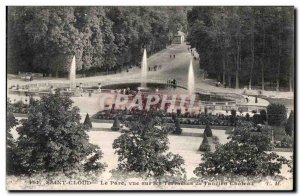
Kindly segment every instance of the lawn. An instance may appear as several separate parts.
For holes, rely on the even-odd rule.
[[[98,131],[92,131],[88,132],[91,143],[99,145],[103,153],[103,158],[101,161],[106,163],[108,166],[105,172],[99,176],[99,183],[88,185],[70,185],[66,186],[58,185],[34,185],[28,183],[32,179],[40,179],[42,175],[44,180],[46,174],[41,174],[34,177],[24,177],[8,176],[7,181],[9,187],[15,189],[55,189],[67,189],[71,190],[80,189],[98,190],[105,189],[120,189],[124,190],[137,189],[167,189],[171,190],[176,189],[215,189],[215,186],[194,185],[184,186],[168,185],[167,187],[147,186],[128,186],[118,185],[113,187],[108,185],[107,186],[101,185],[101,180],[108,183],[113,179],[110,179],[111,175],[110,170],[115,169],[118,163],[118,156],[114,152],[112,145],[113,141],[122,133],[109,130],[113,123],[93,123],[93,127]],[[199,152],[198,149],[202,141],[202,137],[200,137],[203,133],[205,129],[189,128],[183,128],[183,135],[180,136],[176,135],[170,135],[169,138],[169,150],[174,153],[182,156],[185,161],[185,165],[184,166],[186,170],[188,179],[194,177],[193,171],[201,161],[201,156],[202,152]],[[228,142],[227,135],[224,130],[217,130],[213,129],[213,135],[218,137],[221,144]],[[292,174],[288,172],[289,168],[284,166],[281,174],[287,178],[291,178]],[[278,152],[278,154],[290,159],[292,152]],[[258,185],[246,187],[249,189],[259,189]],[[222,189],[234,189],[234,186],[226,186]],[[18,138],[15,129],[12,131],[15,138]],[[141,179],[129,179],[138,182],[142,183]],[[288,184],[285,186],[290,187],[290,180]],[[263,185],[261,188],[266,189]],[[240,188],[238,185],[236,188]],[[277,188],[283,188],[278,186]]]
[[[202,152],[199,152],[198,149],[202,141],[202,137],[199,137],[204,133],[204,129],[187,128],[183,128],[183,136],[171,135],[169,136],[170,148],[169,150],[173,153],[181,155],[185,161],[185,168],[187,172],[187,178],[196,177],[193,173],[193,171],[197,165],[201,162],[201,156]],[[114,152],[112,148],[112,142],[122,133],[110,131],[111,123],[102,123],[100,127],[103,127],[103,131],[90,131],[89,133],[91,143],[99,145],[102,150],[104,154],[103,161],[107,163],[108,166],[103,176],[109,178],[110,176],[109,170],[116,168],[118,163],[118,156]],[[225,130],[213,130],[213,135],[218,137],[221,144],[227,143],[227,135],[225,134]],[[94,127],[99,130],[99,124],[94,124],[93,128]]]

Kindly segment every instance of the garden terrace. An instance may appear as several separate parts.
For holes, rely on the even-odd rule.
[[[178,114],[178,113],[155,112],[154,112],[156,116],[162,117],[165,123],[175,123],[175,119],[178,119],[180,124],[193,125],[204,125],[209,124],[215,126],[233,126],[234,122],[232,116],[228,116],[221,114],[216,115],[201,113],[196,114],[187,112]],[[145,113],[144,111],[138,111],[111,110],[107,110],[109,111],[105,111],[99,112],[92,117],[92,121],[97,122],[101,122],[101,120],[112,120],[117,116],[118,116],[120,120],[127,121],[134,121],[136,118],[138,116]],[[237,115],[234,120],[247,120],[247,118],[246,117]],[[252,116],[251,118],[250,116],[248,120],[252,120]]]

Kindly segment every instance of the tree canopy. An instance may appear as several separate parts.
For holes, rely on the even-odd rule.
[[[180,155],[168,152],[169,148],[168,130],[165,123],[158,117],[149,112],[150,113],[138,116],[136,120],[127,123],[129,130],[124,131],[122,135],[113,141],[113,148],[115,149],[115,153],[119,156],[118,161],[119,161],[117,169],[114,172],[127,175],[136,173],[140,175],[144,175],[147,177],[153,177],[157,178],[169,176],[170,177],[177,177],[181,178],[186,173],[183,167],[184,161]]]
[[[263,90],[267,87],[275,90],[279,90],[280,86],[293,90],[294,74],[294,7],[245,7],[194,7],[187,13],[188,27],[188,40],[192,46],[200,53],[200,67],[206,71],[210,77],[215,78],[229,86],[238,88],[246,86],[250,88],[253,86],[261,87]]]
[[[238,122],[236,128],[230,141],[227,143],[216,148],[216,151],[212,152],[204,152],[202,159],[203,160],[194,171],[195,175],[199,177],[206,176],[226,175],[254,176],[273,176],[281,173],[282,164],[289,164],[289,161],[285,158],[273,152],[269,152],[271,145],[272,147],[270,130],[266,129],[256,130],[251,122],[246,121],[244,122]]]
[[[104,169],[105,165],[99,161],[102,157],[103,154],[99,147],[99,146],[89,143],[89,137],[86,132],[88,128],[80,122],[80,118],[79,109],[76,107],[72,107],[72,101],[68,96],[64,96],[57,93],[55,94],[50,94],[41,98],[41,100],[33,101],[30,104],[28,115],[28,119],[22,119],[21,126],[16,129],[19,135],[16,143],[18,152],[17,153],[20,160],[19,165],[22,174],[32,174],[40,172],[67,172],[71,171],[80,172],[89,172],[87,171],[102,172]]]
[[[98,71],[109,70],[118,70],[129,65],[138,65],[141,60],[143,48],[146,48],[149,54],[164,49],[170,42],[178,30],[187,31],[186,13],[188,8],[184,7],[84,7],[73,7],[37,7],[8,7],[8,29],[7,33],[8,65],[8,71],[14,73],[21,71],[26,71],[56,74],[57,76],[66,72],[73,56],[76,56],[77,69],[85,73],[94,73]]]

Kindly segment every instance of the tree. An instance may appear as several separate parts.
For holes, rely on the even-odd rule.
[[[261,127],[257,126],[253,123],[248,121],[239,121],[236,127],[235,128],[231,139],[237,141],[241,143],[245,143],[249,144],[254,145],[258,148],[259,151],[266,151],[271,149],[272,148],[271,139],[271,130],[266,126]]]
[[[139,174],[146,175],[146,177],[153,177],[157,178],[165,176],[182,176],[185,172],[183,167],[184,161],[180,155],[167,152],[169,148],[168,145],[168,129],[165,129],[165,125],[162,121],[161,118],[149,112],[148,113],[137,116],[135,121],[128,122],[129,130],[123,133],[113,143],[113,147],[118,156],[119,164],[115,171],[128,175],[132,172],[135,172]]]
[[[6,146],[7,152],[6,150],[7,155],[6,156],[7,174],[14,174],[18,173],[19,164],[18,166],[19,161],[17,156],[16,153],[16,142],[11,133],[11,129],[16,126],[18,125],[18,121],[15,118],[12,112],[12,108],[8,101],[7,103],[6,124]]]
[[[212,131],[209,125],[207,124],[206,126],[203,134],[207,136],[208,137],[212,137],[213,136]]]
[[[250,9],[249,7],[251,13],[249,14],[251,15],[250,18],[251,18],[250,21],[250,33],[251,37],[250,41],[251,59],[250,77],[249,82],[249,89],[251,89],[252,85],[253,69],[254,69],[255,59],[255,9],[254,9],[250,7]]]
[[[29,106],[28,119],[21,120],[22,126],[18,127],[17,129],[19,136],[17,143],[18,155],[21,161],[20,162],[21,172],[25,174],[31,174],[43,172],[70,172],[68,171],[86,172],[90,171],[97,172],[103,172],[105,165],[99,161],[102,157],[103,153],[97,145],[89,144],[89,137],[86,132],[87,128],[80,122],[80,118],[79,109],[76,107],[71,108],[72,104],[72,100],[67,96],[60,95],[59,92],[43,97]]]
[[[209,144],[208,139],[206,135],[207,134],[204,134],[202,142],[199,148],[199,151],[206,152],[211,150],[211,148]]]
[[[274,83],[278,91],[280,86],[287,87],[292,91],[293,85],[294,64],[293,60],[294,52],[293,44],[294,36],[294,9],[290,7],[220,7],[194,7],[187,12],[188,28],[188,40],[192,46],[199,52],[201,60],[201,68],[208,73],[209,77],[225,82],[226,74],[228,79],[227,83],[230,88],[235,76],[235,88],[248,85],[250,89],[257,85],[262,86],[263,91],[265,88],[265,84],[269,83],[271,88],[274,89]]]
[[[170,37],[179,30],[186,30],[186,13],[189,8],[183,7],[146,7],[84,7],[80,6],[74,7],[42,7],[10,7],[8,10],[8,64],[9,72],[16,73],[19,71],[41,72],[45,74],[54,74],[57,76],[64,75],[68,70],[71,58],[75,55],[78,71],[85,75],[91,73],[95,74],[99,71],[114,71],[122,69],[125,66],[137,65],[140,61],[142,57],[142,49],[147,47],[147,51],[151,54],[160,50],[164,49],[169,42]]]
[[[265,131],[261,129],[261,132],[253,132],[254,127],[252,123],[247,121],[238,123],[232,136],[231,141],[217,148],[215,152],[207,152],[201,156],[203,161],[199,166],[195,168],[194,172],[198,177],[205,176],[226,175],[230,175],[237,176],[235,175],[250,176],[273,176],[280,173],[283,164],[288,164],[289,161],[273,152],[266,152],[269,148],[271,142],[269,134]]]
[[[294,113],[292,109],[289,116],[289,117],[286,124],[285,129],[286,133],[291,136],[294,134]]]
[[[90,118],[89,119],[89,115],[87,112],[83,125],[84,125],[88,128],[86,129],[91,129],[92,128],[92,124]]]
[[[259,151],[255,145],[245,143],[241,143],[237,141],[233,140],[217,148],[215,152],[207,152],[201,156],[203,161],[199,166],[195,168],[194,172],[196,176],[201,177],[201,176],[220,175],[230,175],[237,176],[235,175],[250,176],[257,176],[261,175],[266,176],[273,176],[280,173],[281,167],[282,169],[282,164],[286,164],[287,160],[283,157],[281,157],[275,153],[267,153],[263,151]]]
[[[269,125],[273,125],[280,126],[285,125],[287,118],[287,112],[286,107],[282,104],[278,104],[272,103],[267,106],[268,123]]]

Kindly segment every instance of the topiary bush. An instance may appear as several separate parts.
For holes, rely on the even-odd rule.
[[[291,136],[294,134],[294,113],[292,109],[289,116],[289,117],[286,124],[285,129],[286,133]]]
[[[246,113],[245,117],[248,122],[250,120],[250,116],[249,113]]]
[[[234,109],[231,110],[231,115],[235,117],[236,117],[236,110]]]
[[[261,119],[262,122],[260,123],[263,123],[267,121],[267,116],[266,109],[265,111],[264,109],[260,111],[260,115]]]
[[[272,103],[268,105],[267,108],[268,124],[271,125],[280,126],[285,125],[287,118],[287,112],[286,107],[282,104],[278,104]]]
[[[204,135],[206,135],[208,137],[212,137],[213,136],[212,131],[209,125],[207,124],[204,131]]]
[[[89,114],[87,113],[83,124],[85,124],[83,125],[87,127],[87,129],[91,129],[92,128],[92,124],[90,118],[89,119]]]
[[[206,107],[205,106],[204,111],[204,112],[206,116],[208,112],[208,108]]]
[[[175,119],[175,131],[174,129],[173,134],[180,135],[181,135],[182,131],[181,127],[180,126],[179,120],[177,119]]]
[[[118,118],[119,117],[115,117],[113,124],[113,127],[112,125],[111,130],[116,131],[120,130],[121,126],[120,127],[120,122]]]
[[[211,146],[208,144],[201,144],[199,148],[199,151],[203,152],[207,152],[211,151]]]
[[[231,110],[230,120],[231,126],[235,125],[236,121],[236,110],[234,109]]]
[[[198,150],[204,152],[211,151],[211,148],[209,144],[208,139],[205,133],[203,139],[203,140]]]

